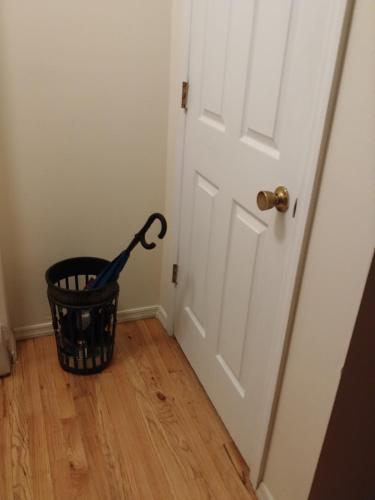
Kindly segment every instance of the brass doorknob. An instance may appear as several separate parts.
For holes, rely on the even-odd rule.
[[[275,192],[266,191],[262,191],[258,192],[257,197],[257,204],[259,209],[263,211],[268,210],[275,207],[278,211],[282,212],[286,212],[289,206],[289,194],[287,189],[283,186],[280,186],[275,189]]]

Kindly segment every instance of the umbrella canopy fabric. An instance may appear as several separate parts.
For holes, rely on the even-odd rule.
[[[160,239],[164,238],[167,230],[167,223],[163,215],[159,213],[153,213],[147,220],[142,228],[134,237],[127,248],[123,251],[111,262],[103,269],[97,277],[89,281],[87,285],[87,289],[93,289],[102,287],[116,280],[129,259],[130,254],[137,244],[141,243],[144,248],[148,250],[155,248],[156,244],[154,243],[148,243],[146,240],[146,233],[155,220],[159,220],[161,224],[161,229],[158,235],[159,240]]]
[[[99,275],[88,283],[88,288],[91,289],[100,288],[117,279],[124,266],[125,266],[130,255],[130,250],[126,249],[118,255],[112,262],[107,265]]]

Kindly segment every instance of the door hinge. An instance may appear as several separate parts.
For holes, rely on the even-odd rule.
[[[178,264],[173,264],[172,273],[172,284],[173,282],[176,286],[177,285],[178,273]]]
[[[187,110],[187,106],[189,90],[189,84],[187,81],[183,81],[182,84],[181,104],[181,108],[185,110]]]

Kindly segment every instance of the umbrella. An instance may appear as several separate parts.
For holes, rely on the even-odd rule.
[[[140,243],[145,249],[150,250],[156,247],[155,242],[149,243],[146,240],[146,233],[155,220],[159,220],[161,224],[161,229],[158,235],[159,240],[160,239],[164,238],[167,230],[167,222],[163,215],[159,213],[153,213],[147,220],[146,222],[139,232],[135,234],[133,239],[125,250],[124,250],[111,262],[105,267],[97,277],[89,281],[87,288],[90,289],[95,289],[106,285],[111,282],[115,281],[126,264],[132,250]]]

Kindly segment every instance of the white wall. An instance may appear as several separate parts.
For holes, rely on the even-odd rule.
[[[357,0],[329,146],[304,274],[300,296],[268,460],[266,464],[264,482],[275,500],[307,500],[325,434],[363,291],[375,243],[375,3],[371,0]]]
[[[45,0],[23,1],[3,0],[0,5],[0,132],[2,240],[6,282],[12,327],[25,326],[50,320],[45,293],[44,272],[52,262],[71,256],[90,255],[112,258],[123,248],[150,212],[164,210],[169,57],[170,0],[148,1],[113,0],[109,2],[98,0],[53,1]],[[120,309],[156,304],[159,300],[161,250],[148,252],[139,247],[122,276]]]

